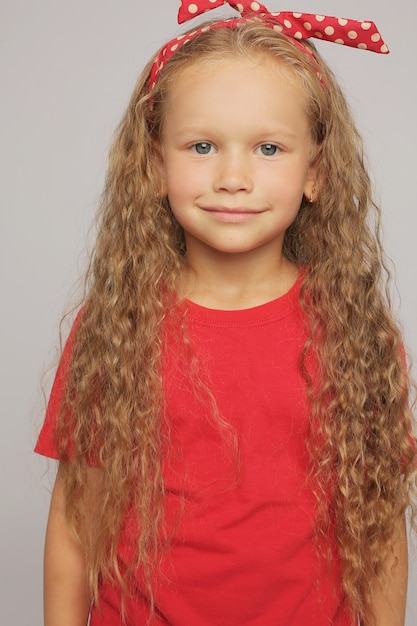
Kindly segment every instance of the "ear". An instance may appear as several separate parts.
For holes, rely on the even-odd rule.
[[[310,165],[307,172],[303,191],[304,195],[309,202],[313,202],[317,197],[317,185],[319,163],[319,159],[317,157]]]
[[[305,184],[304,186],[304,190],[303,192],[305,197],[309,202],[313,202],[316,196],[316,180],[314,179],[308,179]]]

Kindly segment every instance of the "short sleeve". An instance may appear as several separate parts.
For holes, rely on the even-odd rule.
[[[63,401],[66,383],[73,350],[77,327],[81,316],[81,311],[77,316],[67,340],[58,366],[52,387],[46,411],[44,423],[39,434],[34,451],[37,453],[53,459],[59,459],[59,454],[57,448],[55,435],[56,429],[56,424]]]

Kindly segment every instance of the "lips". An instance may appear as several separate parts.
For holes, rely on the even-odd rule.
[[[209,212],[240,213],[259,213],[264,211],[260,209],[254,209],[238,207],[200,207],[204,210]]]
[[[221,221],[235,223],[240,222],[247,221],[265,212],[263,209],[256,209],[237,207],[232,208],[228,207],[199,207],[204,211],[212,215]]]

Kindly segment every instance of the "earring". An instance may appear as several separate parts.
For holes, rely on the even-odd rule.
[[[309,200],[310,203],[313,203],[315,201],[316,187],[313,187],[311,193]]]

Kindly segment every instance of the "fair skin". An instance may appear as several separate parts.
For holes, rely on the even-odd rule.
[[[382,587],[376,579],[372,584],[372,597],[371,610],[374,616],[374,621],[362,626],[404,626],[405,620],[407,588],[408,574],[408,558],[406,525],[404,515],[398,521],[394,532],[393,543],[393,552],[386,560],[384,567],[385,580]]]
[[[206,62],[184,70],[173,85],[162,136],[162,173],[173,213],[184,229],[187,248],[188,271],[184,287],[187,297],[201,304],[215,308],[247,308],[275,298],[287,291],[297,276],[297,270],[282,256],[282,244],[286,230],[296,217],[304,194],[309,198],[315,185],[316,169],[311,160],[313,146],[300,90],[292,83],[290,74],[275,63],[265,58],[261,60],[245,60],[228,59],[215,64]]]
[[[303,95],[286,70],[275,62],[264,57],[260,59],[227,59],[215,64],[199,63],[184,70],[176,77],[168,99],[162,137],[160,169],[173,212],[185,232],[188,268],[182,287],[185,296],[204,306],[222,309],[240,309],[256,306],[284,294],[296,280],[297,269],[282,256],[282,245],[285,231],[295,218],[304,194],[309,199],[316,182],[316,165],[310,161],[314,150],[305,113]],[[86,626],[90,602],[86,590],[85,562],[82,553],[68,531],[65,515],[62,477],[59,472],[52,496],[45,550],[45,626]],[[374,626],[402,626],[404,622],[407,576],[407,551],[405,525],[401,519],[394,540],[394,553],[386,562],[387,585],[384,591],[374,582],[372,609],[376,619]],[[97,470],[91,469],[90,482]]]
[[[62,476],[62,469],[59,469],[52,494],[46,534],[44,561],[44,626],[86,626],[89,614],[90,600],[88,595],[85,565],[82,551],[69,532],[65,515],[64,486]],[[92,468],[91,472],[97,471]]]

